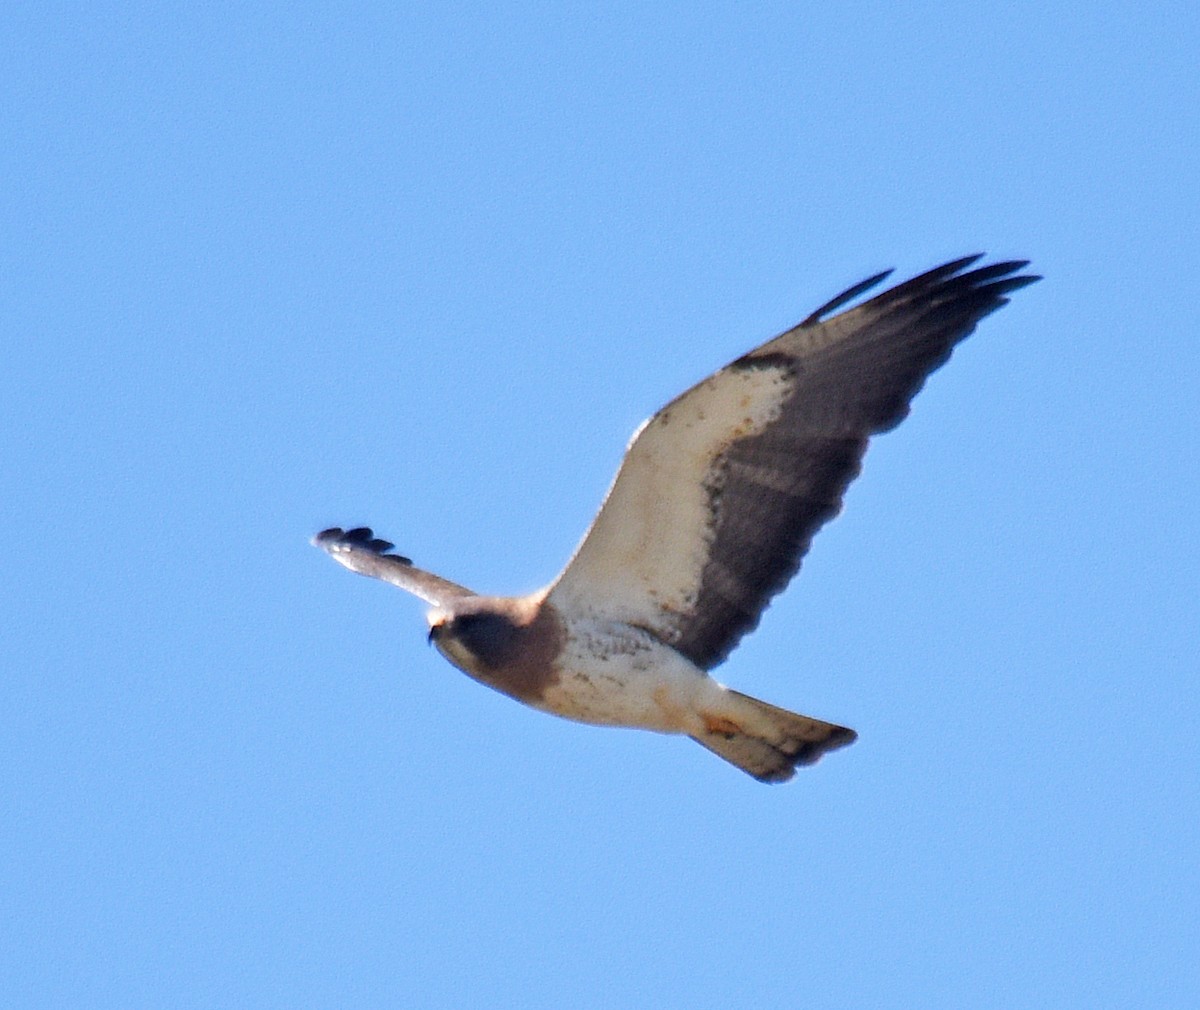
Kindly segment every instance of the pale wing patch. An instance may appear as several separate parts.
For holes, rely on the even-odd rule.
[[[685,614],[695,605],[714,532],[715,465],[722,453],[738,440],[756,435],[777,420],[794,384],[787,363],[774,361],[731,365],[697,385],[656,414],[635,435],[597,517],[550,594],[556,606],[578,614],[591,613],[627,621],[661,623],[662,615]]]

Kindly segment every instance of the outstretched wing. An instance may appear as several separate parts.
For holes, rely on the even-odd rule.
[[[362,527],[345,531],[337,527],[324,530],[312,539],[313,545],[321,548],[341,564],[352,571],[388,582],[409,592],[435,607],[444,606],[455,599],[476,595],[466,588],[415,567],[408,558],[390,553],[394,545],[387,541],[375,538],[372,529]]]
[[[828,320],[825,316],[888,276],[882,273],[844,292],[795,327],[726,366],[667,405],[644,424],[635,435],[599,513],[547,598],[554,606],[643,626],[706,670],[718,665],[757,622],[768,602],[793,577],[817,530],[840,510],[845,489],[859,472],[869,436],[895,426],[907,415],[912,397],[983,317],[1006,303],[1007,294],[1039,278],[1019,273],[1026,261],[1003,262],[967,271],[978,255],[946,263]]]

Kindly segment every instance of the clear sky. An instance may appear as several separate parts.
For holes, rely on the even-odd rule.
[[[1199,17],[1195,4],[1051,3],[466,5],[10,4],[0,16],[0,326],[0,503],[8,542],[0,572],[0,1003],[24,1007],[1193,1007],[1200,1004],[1199,539]],[[861,740],[779,787],[761,786],[686,740],[575,725],[529,711],[469,681],[426,646],[421,605],[392,588],[345,573],[307,543],[320,527],[369,523],[418,563],[485,592],[525,592],[553,578],[586,527],[637,423],[676,393],[870,273],[893,266],[906,275],[972,251],[1030,259],[1045,278],[987,321],[922,393],[905,425],[876,442],[842,516],[819,536],[801,575],[717,675],[742,691],[858,729]]]

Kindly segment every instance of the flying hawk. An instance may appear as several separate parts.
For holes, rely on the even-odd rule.
[[[1028,261],[1009,261],[969,269],[980,256],[948,262],[832,317],[828,316],[889,276],[881,272],[838,295],[795,327],[735,360],[667,404],[637,430],[599,512],[565,569],[548,587],[523,597],[484,596],[416,567],[366,528],[325,530],[312,541],[349,569],[396,585],[428,603],[429,638],[451,663],[481,682],[537,709],[582,722],[684,734],[764,783],[786,781],[795,769],[857,739],[854,730],[787,711],[727,688],[710,676],[795,573],[817,530],[839,512],[847,486],[858,475],[869,437],[902,421],[916,392],[984,316],[1006,304],[1008,294],[1040,278],[1020,273]]]

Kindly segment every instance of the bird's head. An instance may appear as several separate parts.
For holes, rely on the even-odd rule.
[[[429,639],[450,662],[469,673],[477,674],[500,665],[512,658],[520,629],[508,615],[488,606],[485,600],[472,600],[470,606],[461,610],[434,609],[428,613]]]

